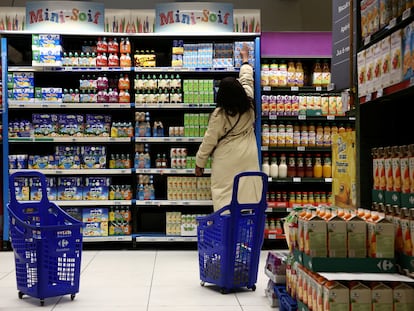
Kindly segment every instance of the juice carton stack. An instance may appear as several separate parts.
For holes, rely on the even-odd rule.
[[[33,34],[32,37],[32,66],[62,66],[62,55],[61,36],[57,34]]]
[[[108,236],[108,218],[109,220],[108,208],[98,207],[92,208],[83,208],[82,211],[83,231],[83,235],[88,237],[93,236]]]

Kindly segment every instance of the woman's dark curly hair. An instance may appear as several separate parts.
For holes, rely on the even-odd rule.
[[[236,78],[232,77],[226,77],[221,80],[217,94],[216,100],[217,104],[217,107],[224,109],[225,113],[230,116],[234,116],[238,114],[242,114],[249,110],[252,106],[252,98],[248,97],[242,85]]]

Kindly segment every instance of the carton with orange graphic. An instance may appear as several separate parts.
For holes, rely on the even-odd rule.
[[[352,282],[349,286],[350,290],[350,299],[351,309],[349,310],[367,311],[371,311],[372,304],[371,299],[371,289],[367,286],[363,284],[360,282]]]
[[[371,285],[372,308],[372,311],[393,310],[393,293],[392,289],[388,286],[381,282],[376,282],[372,284]]]
[[[350,306],[349,292],[349,288],[336,281],[329,281],[324,284],[323,295],[323,299],[324,311],[348,311]]]
[[[318,216],[314,213],[309,219],[305,220],[303,225],[304,227],[304,250],[307,255],[314,257],[327,257],[327,230],[326,221]]]
[[[376,258],[393,258],[395,254],[394,239],[395,239],[394,224],[390,222],[384,218],[379,218],[378,220],[374,221],[367,222],[368,236],[368,242],[369,248],[368,253],[369,257]]]
[[[367,226],[365,221],[361,218],[356,215],[352,215],[346,223],[347,227],[347,241],[348,257],[353,258],[365,258],[367,255]]]
[[[327,221],[328,243],[328,257],[347,257],[347,224],[344,219],[336,215]]]

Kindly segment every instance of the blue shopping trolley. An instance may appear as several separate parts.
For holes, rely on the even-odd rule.
[[[211,283],[220,287],[222,293],[226,293],[232,289],[246,287],[255,291],[256,285],[260,253],[263,242],[265,218],[267,183],[267,175],[260,172],[244,172],[235,176],[233,187],[232,199],[230,205],[226,206],[210,215],[197,218],[198,222],[198,250],[201,285],[204,286],[205,283]],[[262,182],[262,192],[260,201],[257,203],[239,203],[237,199],[239,184],[241,178],[260,178]]]
[[[79,289],[82,242],[82,223],[67,214],[55,204],[48,200],[47,192],[46,179],[44,175],[35,171],[28,172],[17,172],[9,176],[10,203],[8,205],[11,243],[14,253],[18,294],[19,299],[26,295],[40,299],[40,304],[44,305],[45,298],[70,294],[72,301]],[[15,180],[24,177],[40,179],[41,189],[41,201],[19,202],[16,198]]]

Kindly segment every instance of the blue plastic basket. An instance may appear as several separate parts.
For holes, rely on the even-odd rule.
[[[39,299],[42,306],[45,298],[70,294],[72,301],[79,289],[82,242],[82,223],[67,214],[55,204],[48,201],[45,176],[37,172],[18,172],[11,175],[9,187],[10,193],[10,202],[8,206],[9,215],[11,244],[14,251],[18,295],[21,299],[25,294]],[[15,193],[14,182],[16,177],[34,177],[39,178],[42,188],[42,197],[40,201],[26,202],[17,202]]]
[[[258,268],[260,253],[263,242],[266,203],[267,181],[267,175],[260,172],[244,172],[235,176],[233,187],[232,199],[230,205],[224,207],[208,216],[197,218],[198,222],[198,243],[199,263],[201,284],[210,283],[220,286],[222,293],[225,293],[232,289],[246,287],[255,290],[256,286]],[[242,204],[238,202],[237,197],[240,178],[258,178],[259,176],[262,181],[262,194],[259,202],[252,204]]]

